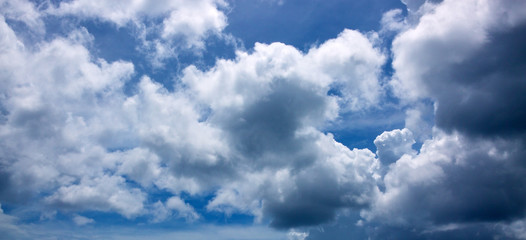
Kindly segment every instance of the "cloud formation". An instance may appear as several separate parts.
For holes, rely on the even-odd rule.
[[[486,1],[467,1],[455,2],[445,1],[437,6],[421,17],[417,25],[399,35],[393,42],[393,51],[394,55],[393,66],[396,70],[395,79],[392,84],[396,93],[402,98],[414,99],[420,97],[429,97],[437,100],[436,119],[437,126],[449,131],[456,130],[472,135],[491,136],[502,136],[524,133],[525,115],[518,109],[526,102],[522,94],[525,90],[522,78],[524,74],[524,48],[523,44],[525,33],[525,7],[523,2],[507,1],[498,2]]]
[[[435,107],[435,126],[432,139],[426,140],[417,154],[398,155],[383,178],[385,189],[372,208],[362,212],[362,216],[372,222],[379,221],[384,225],[374,235],[381,239],[395,232],[399,238],[419,239],[426,238],[446,239],[454,235],[471,238],[482,231],[484,237],[522,238],[517,234],[513,235],[503,229],[512,227],[508,223],[525,218],[524,177],[524,117],[518,107],[523,106],[524,78],[523,65],[526,58],[522,45],[525,6],[522,2],[510,1],[446,1],[436,4],[428,4],[416,23],[400,33],[393,42],[393,65],[395,72],[391,85],[395,93],[408,104],[426,98],[433,100]],[[393,152],[383,150],[387,137],[405,130],[381,134],[376,140],[380,161],[383,155]],[[402,152],[413,151],[406,144]]]
[[[131,95],[124,94],[124,86],[134,75],[134,66],[131,62],[117,61],[109,63],[102,59],[93,59],[86,46],[94,38],[83,28],[73,31],[69,36],[42,43],[36,48],[27,49],[7,24],[3,22],[4,43],[2,69],[6,73],[3,86],[2,161],[3,193],[0,199],[13,204],[19,200],[43,196],[42,201],[49,207],[66,212],[91,211],[116,212],[129,219],[151,214],[153,223],[167,219],[174,215],[194,222],[200,216],[177,195],[181,193],[200,194],[217,190],[207,207],[209,211],[236,212],[254,215],[278,228],[318,224],[333,219],[339,209],[360,208],[369,204],[378,192],[375,182],[378,163],[370,150],[349,149],[318,129],[336,118],[340,111],[357,111],[373,107],[383,95],[378,76],[386,57],[373,45],[376,35],[366,36],[356,31],[345,30],[336,38],[314,47],[305,53],[285,44],[257,44],[253,52],[238,52],[235,60],[218,60],[213,68],[203,72],[192,65],[183,71],[182,85],[171,92],[145,75],[141,78]],[[149,202],[148,191],[152,189],[160,189],[176,195],[164,202]],[[320,199],[318,191],[323,191],[325,196]],[[298,197],[304,198],[305,203],[298,202]],[[329,91],[339,91],[334,96]]]
[[[499,238],[524,239],[526,226],[526,151],[525,79],[526,3],[512,0],[404,1],[409,11],[395,9],[385,13],[378,33],[345,29],[335,37],[301,50],[285,43],[256,43],[252,49],[237,49],[232,58],[218,58],[211,64],[191,63],[173,76],[160,74],[142,75],[142,62],[118,60],[111,61],[98,57],[94,43],[99,34],[81,26],[48,36],[45,31],[51,20],[73,19],[111,25],[112,29],[130,30],[154,68],[162,72],[165,60],[185,51],[207,51],[207,38],[213,35],[226,38],[230,2],[213,0],[152,2],[135,0],[116,2],[78,0],[40,3],[0,0],[0,203],[8,208],[0,211],[0,232],[15,238],[31,238],[36,230],[29,227],[37,217],[41,224],[66,219],[76,228],[100,226],[97,214],[119,215],[122,221],[155,225],[167,222],[204,226],[216,215],[226,218],[238,215],[253,217],[255,223],[289,231],[280,235],[281,239],[339,239],[347,232],[372,239],[434,239]],[[372,149],[360,149],[342,144],[346,138],[326,130],[342,122],[354,123],[354,115],[381,122],[387,111],[397,111],[406,116],[405,125],[377,130],[371,138]],[[220,231],[208,226],[205,234],[212,235]],[[183,231],[179,236],[201,237]],[[29,37],[28,32],[38,33],[40,37]]]

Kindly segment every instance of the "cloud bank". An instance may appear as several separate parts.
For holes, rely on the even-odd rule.
[[[464,1],[406,1],[407,15],[401,10],[389,10],[381,21],[384,27],[377,33],[345,29],[335,37],[301,50],[284,43],[256,43],[252,49],[236,49],[233,58],[219,58],[211,65],[190,64],[169,80],[137,72],[140,65],[132,60],[107,61],[93,53],[96,35],[81,25],[63,35],[38,38],[27,37],[30,30],[45,37],[49,19],[71,19],[100,22],[131,31],[154,69],[162,69],[166,60],[177,57],[180,51],[207,51],[207,39],[213,35],[227,38],[229,1],[112,2],[76,0],[61,2],[0,1],[0,195],[0,203],[10,211],[0,211],[0,232],[21,239],[33,236],[27,222],[27,212],[52,222],[63,216],[77,227],[97,226],[100,220],[95,213],[114,214],[129,222],[137,221],[152,224],[180,221],[187,225],[206,224],[212,214],[218,214],[227,218],[236,215],[252,216],[255,224],[290,231],[281,238],[297,239],[342,238],[348,232],[371,239],[524,239],[526,206],[525,123],[525,68],[526,4],[519,1],[468,0]],[[393,108],[406,113],[405,129],[381,129],[381,134],[370,140],[377,149],[360,149],[344,145],[328,129],[354,115],[365,115]],[[392,44],[385,44],[393,34]]]

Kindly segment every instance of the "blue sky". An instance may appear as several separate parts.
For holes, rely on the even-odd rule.
[[[431,0],[322,1],[318,0],[129,0],[109,1],[79,0],[59,1],[0,0],[0,235],[7,239],[270,239],[297,240],[339,239],[526,239],[526,96],[526,2],[509,0]]]

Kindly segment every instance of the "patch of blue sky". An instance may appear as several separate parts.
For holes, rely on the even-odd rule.
[[[294,46],[301,50],[307,50],[314,44],[318,44],[335,37],[346,28],[358,30],[362,32],[375,31],[380,29],[379,20],[384,12],[394,8],[405,8],[399,0],[359,0],[355,1],[339,0],[333,0],[329,1],[321,0],[306,1],[300,0],[293,0],[279,1],[257,1],[235,0],[231,2],[232,10],[228,15],[230,24],[224,30],[243,40],[247,48],[253,47],[255,42],[267,43],[280,42]]]
[[[376,147],[373,142],[376,137],[384,131],[395,129],[400,129],[404,127],[405,117],[405,113],[397,108],[391,107],[387,107],[382,109],[373,109],[362,112],[353,113],[351,112],[341,114],[340,118],[326,127],[325,131],[333,134],[336,141],[340,142],[350,148],[367,148],[374,152],[376,151]]]

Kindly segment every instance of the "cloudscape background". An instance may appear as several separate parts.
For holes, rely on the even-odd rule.
[[[346,239],[526,239],[526,1],[514,0],[381,0],[331,1],[311,0],[99,0],[0,0],[0,234],[3,239],[278,239],[289,240]]]

